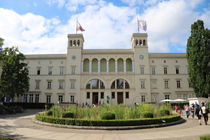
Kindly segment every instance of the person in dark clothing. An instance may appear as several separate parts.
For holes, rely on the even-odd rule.
[[[208,120],[208,116],[209,110],[205,105],[203,101],[201,107],[201,112],[204,118],[205,125],[207,125]]]

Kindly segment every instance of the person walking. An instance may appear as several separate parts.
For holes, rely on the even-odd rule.
[[[184,107],[187,118],[189,118],[190,114],[190,107],[187,105],[184,106]]]
[[[201,115],[202,115],[200,106],[196,103],[195,104],[195,113],[198,118],[199,124],[202,125],[201,120]]]
[[[194,119],[195,113],[195,107],[194,102],[191,106],[190,110],[192,115],[193,120]]]
[[[207,125],[208,120],[208,116],[209,110],[205,105],[203,101],[201,107],[201,112],[204,118],[205,125]]]

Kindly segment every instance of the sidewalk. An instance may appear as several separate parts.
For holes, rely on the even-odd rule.
[[[207,126],[205,125],[199,125],[197,119],[187,119],[186,123],[181,124],[172,126],[157,128],[141,129],[113,131],[103,130],[83,130],[73,129],[57,128],[39,125],[32,122],[33,116],[34,118],[34,113],[39,112],[34,110],[27,110],[25,113],[17,115],[12,115],[8,116],[0,117],[0,135],[8,135],[13,136],[19,139],[30,140],[129,140],[185,140],[199,140],[199,136],[203,135],[210,134],[210,121]]]

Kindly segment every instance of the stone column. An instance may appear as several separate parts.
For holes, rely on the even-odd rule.
[[[80,71],[82,74],[83,70],[83,60],[80,65],[81,65],[80,67]]]
[[[100,72],[100,61],[98,61],[98,72]]]
[[[115,72],[118,72],[118,65],[116,64],[118,64],[116,59],[115,61]]]
[[[135,64],[132,60],[132,72],[134,72]]]
[[[92,71],[92,61],[93,60],[89,61],[89,73],[93,72]]]
[[[126,72],[126,60],[122,63],[124,63],[124,72]]]
[[[106,64],[106,72],[109,72],[109,61],[107,59]]]

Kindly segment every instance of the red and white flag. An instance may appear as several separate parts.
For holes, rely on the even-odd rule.
[[[82,32],[86,30],[84,29],[83,28],[77,20],[76,29],[76,31],[82,31]]]

